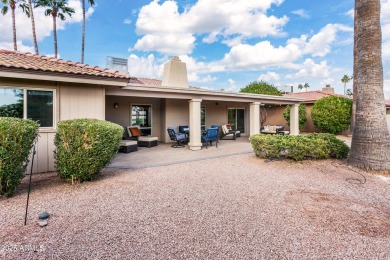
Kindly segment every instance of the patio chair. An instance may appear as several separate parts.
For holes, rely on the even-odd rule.
[[[201,136],[202,143],[204,143],[206,144],[206,148],[207,150],[208,146],[209,141],[211,146],[214,140],[216,144],[216,149],[218,146],[218,128],[208,128],[205,134]]]
[[[235,140],[236,140],[236,137],[238,137],[236,132],[238,131],[233,130],[229,130],[226,125],[222,125],[221,127],[222,131],[222,135],[220,139]]]
[[[177,142],[170,147],[177,148],[182,148],[186,145],[184,145],[187,141],[188,139],[186,134],[181,133],[177,133],[175,129],[171,128],[168,128],[167,130],[170,138],[171,140]]]
[[[179,125],[179,133],[181,133],[188,134],[189,130],[189,126],[187,125]]]

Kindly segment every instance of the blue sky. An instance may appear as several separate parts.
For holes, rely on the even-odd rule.
[[[128,0],[116,1],[95,0],[96,5],[88,10],[88,16],[86,36],[86,63],[105,67],[106,56],[115,56],[129,59],[129,73],[133,76],[156,78],[161,78],[163,64],[174,55],[180,56],[181,60],[186,62],[191,86],[196,86],[236,91],[253,81],[262,79],[280,86],[294,86],[296,91],[299,83],[309,83],[311,90],[318,90],[330,83],[338,93],[343,93],[343,85],[340,80],[344,74],[352,75],[353,17],[352,17],[354,1],[350,0],[339,1],[285,0],[236,0],[132,1]],[[81,46],[81,5],[79,0],[70,0],[69,4],[77,11],[72,17],[58,25],[59,54],[62,59],[79,61]],[[386,95],[390,99],[390,0],[382,0],[383,63]],[[35,11],[40,54],[45,55],[53,55],[52,25],[50,18],[43,15],[43,10],[39,9]],[[17,14],[18,50],[33,52],[29,20],[18,10]],[[12,36],[10,15],[0,16],[0,48],[12,49]],[[352,84],[348,83],[347,88],[352,88]]]

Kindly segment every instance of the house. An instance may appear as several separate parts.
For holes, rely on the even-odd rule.
[[[301,103],[306,105],[306,111],[307,121],[302,130],[300,131],[304,132],[323,132],[314,126],[311,116],[311,110],[315,102],[320,99],[328,96],[339,95],[334,93],[334,88],[327,84],[322,90],[310,91],[291,93],[284,94],[284,97],[290,97],[304,100]],[[285,105],[280,105],[278,106],[274,106],[269,109],[265,108],[267,115],[267,119],[264,125],[287,125],[286,121],[283,116],[283,113],[286,107]],[[265,109],[262,109],[263,114]]]
[[[189,146],[191,150],[201,150],[201,128],[205,128],[213,124],[223,124],[230,123],[236,129],[240,130],[244,135],[249,136],[260,132],[260,106],[264,104],[273,104],[292,105],[290,134],[299,134],[298,125],[298,107],[300,99],[293,97],[286,97],[219,91],[190,87],[188,84],[186,66],[178,57],[173,57],[164,67],[163,79],[159,80],[133,77],[119,72],[69,61],[31,54],[4,50],[0,50],[0,110],[6,106],[19,107],[13,116],[36,119],[40,122],[39,137],[37,144],[37,153],[34,164],[34,172],[43,172],[55,170],[54,149],[53,141],[56,130],[56,126],[59,121],[78,118],[94,118],[111,121],[125,127],[131,125],[140,125],[142,131],[146,134],[158,137],[161,142],[170,142],[166,129],[170,127],[177,127],[181,125],[189,125],[191,136]]]

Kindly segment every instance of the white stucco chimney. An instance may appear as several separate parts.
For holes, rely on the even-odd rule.
[[[164,65],[164,69],[162,82],[162,86],[172,87],[183,88],[188,88],[188,80],[187,73],[186,64],[180,60],[178,56],[175,56],[165,64]]]
[[[322,88],[322,92],[329,94],[334,94],[334,88],[329,85],[331,84],[327,84],[326,87]]]

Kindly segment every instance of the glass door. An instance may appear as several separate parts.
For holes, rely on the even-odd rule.
[[[234,130],[238,130],[242,133],[245,133],[245,109],[243,108],[229,108],[228,111],[228,124],[230,124],[232,129]]]
[[[151,135],[152,130],[151,119],[152,118],[151,111],[151,105],[132,105],[132,109],[131,124],[133,126],[139,126],[140,129],[143,135]]]

